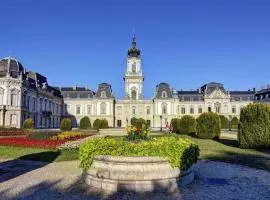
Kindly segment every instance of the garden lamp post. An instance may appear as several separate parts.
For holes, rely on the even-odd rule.
[[[160,115],[160,130],[162,133],[162,115]]]
[[[7,110],[6,108],[6,104],[5,106],[4,104],[2,109],[0,109],[0,111],[3,111],[3,118],[2,116],[3,121],[2,124],[4,128],[5,126],[5,114]]]

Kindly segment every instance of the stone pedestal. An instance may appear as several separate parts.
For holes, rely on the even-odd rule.
[[[177,190],[181,186],[185,185],[193,181],[194,175],[191,169],[186,171],[182,171],[177,168],[172,168],[168,162],[166,158],[152,157],[133,157],[111,156],[96,156],[93,161],[91,168],[84,174],[85,181],[88,185],[106,190],[117,191],[133,191],[138,192],[161,191],[167,191],[171,192]]]

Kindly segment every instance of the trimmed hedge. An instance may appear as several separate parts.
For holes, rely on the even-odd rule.
[[[105,119],[96,119],[93,124],[93,128],[97,130],[102,129],[108,128],[109,126],[108,125],[108,121]]]
[[[199,156],[199,149],[197,144],[192,141],[188,139],[184,139],[173,137],[160,137],[152,140],[144,141],[137,143],[131,142],[126,140],[114,138],[98,138],[90,140],[80,146],[79,154],[80,164],[83,169],[86,170],[91,166],[93,159],[94,155],[100,155],[123,156],[151,156],[166,157],[170,163],[172,167],[176,167],[182,170],[188,169],[192,164],[196,163]]]
[[[179,133],[180,121],[180,119],[178,118],[173,118],[172,117],[171,122],[173,128],[173,132],[175,133]]]
[[[26,129],[34,129],[35,128],[34,121],[32,118],[29,118],[25,120],[23,124],[23,128]]]
[[[228,118],[223,115],[218,116],[220,117],[221,127],[221,129],[228,129],[228,125],[229,121]]]
[[[90,118],[86,116],[84,117],[80,120],[80,129],[87,129],[91,128],[91,124],[89,119]]]
[[[231,128],[235,129],[239,129],[238,128],[239,121],[238,118],[234,116],[231,120],[230,123]]]
[[[220,136],[221,130],[220,120],[219,115],[216,114],[211,112],[207,112],[209,113],[204,113],[199,116],[197,120],[197,132],[196,134],[198,138],[205,139],[212,139],[217,138]]]
[[[182,134],[187,134],[196,133],[196,124],[197,126],[196,120],[195,118],[189,115],[185,115],[180,119],[179,128],[179,133]]]
[[[264,104],[259,103],[255,104],[250,104],[241,110],[239,127],[238,132],[238,137],[241,149],[242,148],[269,148],[270,146],[270,106]]]
[[[147,121],[142,118],[138,118],[140,119],[136,119],[135,123],[135,127],[139,130],[141,130],[143,125],[145,125],[145,127],[148,127]]]
[[[39,132],[34,132],[26,136],[26,138],[38,140],[45,140],[57,135],[59,134],[57,132],[49,131],[37,131]]]
[[[62,132],[67,131],[71,131],[72,129],[72,124],[70,119],[69,118],[65,118],[63,119],[62,119],[60,127],[60,129]]]
[[[137,120],[137,118],[133,117],[132,117],[130,122],[132,126],[135,126],[135,124]]]

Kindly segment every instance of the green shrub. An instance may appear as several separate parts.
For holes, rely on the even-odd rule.
[[[258,104],[250,104],[241,110],[239,126],[238,133],[238,137],[241,149],[242,148],[269,148],[270,146],[270,106],[268,105],[262,104],[256,103]]]
[[[109,128],[108,123],[109,122],[105,119],[101,119],[99,129],[104,129]]]
[[[133,117],[132,117],[130,122],[132,126],[135,126],[135,124],[137,120],[137,118]]]
[[[178,118],[173,118],[172,117],[171,122],[173,128],[173,132],[175,133],[179,133],[180,121],[180,119]]]
[[[228,129],[228,122],[229,122],[227,117],[226,117],[223,115],[218,116],[220,117],[221,127],[221,129]]]
[[[101,129],[105,129],[109,127],[108,125],[108,121],[105,119],[96,119],[93,124],[94,129],[98,130]]]
[[[231,120],[230,123],[231,128],[236,129],[238,128],[239,121],[237,117],[234,116]]]
[[[185,115],[180,119],[179,128],[179,133],[182,134],[187,134],[196,133],[196,119],[193,117],[189,115]]]
[[[23,124],[23,128],[26,129],[34,129],[35,128],[34,121],[32,118],[29,118],[25,120]]]
[[[26,136],[27,138],[32,139],[40,140],[49,139],[54,136],[58,135],[58,133],[57,132],[49,131],[36,131],[38,132],[34,132]]]
[[[67,131],[71,131],[72,129],[72,124],[70,119],[69,118],[65,118],[63,119],[62,119],[60,127],[60,129],[62,132]]]
[[[197,120],[197,132],[196,134],[198,138],[207,139],[219,138],[221,130],[220,119],[218,115],[214,113],[210,112],[207,113],[204,113],[199,116]]]
[[[143,125],[145,125],[145,127],[148,127],[147,121],[142,118],[138,118],[140,119],[136,119],[135,123],[135,127],[139,130],[141,130]]]
[[[91,166],[93,159],[94,155],[100,155],[123,156],[154,156],[163,157],[167,158],[170,163],[172,167],[176,167],[182,170],[186,170],[193,164],[197,161],[199,154],[199,150],[198,146],[192,141],[188,139],[184,139],[173,137],[160,137],[152,140],[142,141],[138,143],[131,142],[126,140],[114,138],[98,138],[90,140],[80,146],[79,154],[80,164],[83,169],[86,170]]]
[[[84,117],[80,120],[80,129],[87,129],[91,128],[91,124],[89,119],[90,118],[86,116]]]
[[[101,121],[100,119],[95,119],[94,123],[93,124],[93,128],[97,130],[99,129]]]

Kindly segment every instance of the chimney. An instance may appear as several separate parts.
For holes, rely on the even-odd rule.
[[[73,90],[77,90],[76,89],[77,86],[73,86],[73,88],[72,86]]]
[[[257,89],[253,88],[253,92],[256,92],[256,90]]]

